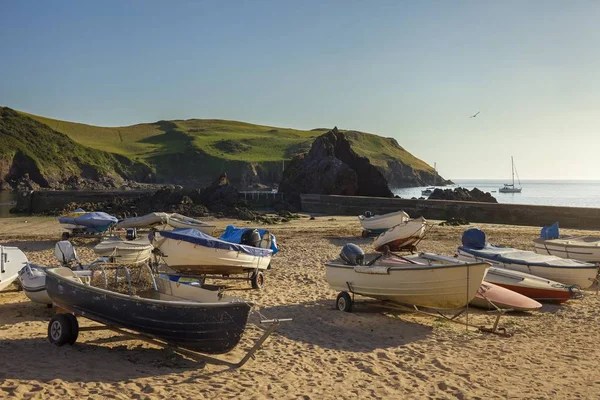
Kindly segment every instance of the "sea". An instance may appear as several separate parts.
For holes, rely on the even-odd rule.
[[[500,203],[544,205],[600,208],[600,180],[527,180],[521,181],[522,193],[501,193],[497,191],[508,181],[500,180],[483,180],[453,179],[456,184],[439,188],[443,189],[450,189],[458,187],[463,187],[470,190],[476,187],[485,192],[490,192]],[[425,187],[392,189],[392,192],[402,198],[422,197],[421,192]]]

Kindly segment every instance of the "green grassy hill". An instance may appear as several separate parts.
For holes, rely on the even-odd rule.
[[[314,139],[328,129],[299,130],[258,125],[234,121],[198,119],[163,121],[123,127],[100,127],[52,119],[25,113],[20,113],[47,126],[53,130],[64,134],[79,144],[98,150],[121,155],[149,166],[153,169],[159,182],[201,185],[212,180],[213,176],[225,170],[233,182],[245,186],[260,183],[276,185],[281,177],[283,162],[309,150]],[[421,176],[428,176],[433,173],[433,168],[400,147],[395,140],[361,132],[348,131],[347,135],[357,153],[370,159],[373,164],[383,169],[389,169],[398,163]],[[387,175],[393,179],[395,175]]]

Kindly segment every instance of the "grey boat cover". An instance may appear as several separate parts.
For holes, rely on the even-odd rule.
[[[459,250],[477,257],[503,263],[510,264],[565,268],[563,267],[579,268],[595,268],[594,264],[587,263],[570,259],[565,259],[555,256],[538,254],[534,252],[505,247],[497,246],[487,244],[481,249],[474,249],[469,247],[463,246],[458,247]]]

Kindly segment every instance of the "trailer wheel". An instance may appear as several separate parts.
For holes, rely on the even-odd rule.
[[[351,312],[352,310],[352,305],[353,303],[350,295],[346,292],[340,292],[337,297],[336,302],[336,307],[341,311],[347,312]]]
[[[368,232],[367,230],[363,230],[361,233],[361,237],[366,238],[368,237]]]
[[[71,335],[72,327],[70,319],[64,314],[56,314],[50,321],[48,327],[48,337],[49,341],[57,346],[61,346],[69,342]]]
[[[261,271],[257,271],[252,275],[251,280],[252,288],[261,290],[264,286],[265,280],[264,275]]]
[[[79,332],[79,326],[77,318],[72,314],[65,314],[68,318],[70,322],[71,326],[71,334],[69,339],[67,343],[72,346],[77,340]]]

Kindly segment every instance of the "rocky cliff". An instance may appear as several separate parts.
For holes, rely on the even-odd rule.
[[[387,181],[378,168],[371,164],[368,158],[360,156],[353,150],[351,142],[336,128],[320,136],[315,139],[309,152],[305,155],[298,156],[292,160],[284,171],[283,178],[279,186],[279,191],[289,195],[304,193],[349,195],[387,197],[392,197]]]

